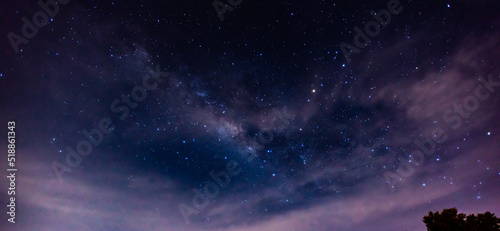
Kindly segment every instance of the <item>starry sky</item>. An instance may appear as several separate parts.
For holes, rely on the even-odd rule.
[[[7,121],[16,122],[16,163],[18,170],[16,182],[16,224],[7,223],[8,178],[0,177],[1,230],[150,230],[291,231],[426,230],[422,218],[428,212],[454,207],[464,213],[500,212],[500,109],[500,67],[497,62],[500,52],[500,2],[491,0],[469,1],[417,1],[413,0],[341,1],[263,1],[259,0],[181,1],[32,1],[23,0],[1,2],[0,122],[2,155],[0,164],[3,173],[7,167]]]

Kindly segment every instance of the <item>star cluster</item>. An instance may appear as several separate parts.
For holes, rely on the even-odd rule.
[[[9,32],[23,37],[23,17],[34,22],[36,13],[45,9],[33,1],[4,2],[1,8],[3,42],[1,42],[0,86],[1,124],[16,120],[18,143],[19,187],[18,223],[8,224],[4,213],[0,224],[8,230],[116,230],[260,230],[426,230],[421,218],[428,212],[456,206],[463,213],[499,212],[500,144],[499,130],[500,72],[496,59],[500,55],[498,1],[464,2],[375,1],[357,3],[333,1],[222,1],[172,1],[58,1],[58,9],[28,42],[10,41]],[[383,9],[392,12],[390,21],[380,26],[380,33],[357,45],[359,28],[369,34],[364,26],[376,21]],[[83,141],[93,144],[91,154],[82,156],[78,144]],[[7,194],[2,189],[0,200],[5,205]],[[399,12],[389,10],[395,2],[399,4]],[[0,166],[7,166],[6,158],[1,157]],[[8,185],[3,178],[0,185]]]

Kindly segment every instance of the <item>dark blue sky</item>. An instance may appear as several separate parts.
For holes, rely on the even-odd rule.
[[[219,230],[227,231],[280,230],[294,231],[325,230],[426,230],[422,218],[428,212],[454,207],[464,213],[499,212],[500,142],[499,107],[500,103],[499,32],[498,1],[436,1],[431,3],[415,1],[374,1],[368,2],[304,1],[214,1],[216,6],[228,9],[221,20],[212,2],[174,1],[83,2],[74,0],[44,7],[33,1],[1,2],[0,79],[1,131],[7,138],[7,121],[16,122],[18,176],[16,225],[9,223],[5,212],[0,214],[2,230],[124,230]],[[1,177],[0,203],[8,204],[8,178]],[[7,168],[7,157],[0,158],[1,169]],[[7,147],[6,139],[0,138],[0,147]]]

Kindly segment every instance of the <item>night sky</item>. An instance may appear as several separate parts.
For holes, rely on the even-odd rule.
[[[0,132],[0,208],[0,230],[38,230],[107,231],[150,230],[291,231],[426,230],[422,218],[427,212],[455,207],[462,213],[500,213],[500,65],[500,1],[418,1],[414,0],[340,1],[271,1],[253,0],[179,1],[129,1],[23,0],[0,2]],[[8,121],[15,121],[16,145],[16,223],[8,222],[9,187],[7,148]]]

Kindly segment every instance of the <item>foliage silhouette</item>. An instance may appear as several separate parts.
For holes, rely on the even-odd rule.
[[[449,209],[443,209],[442,213],[429,211],[429,213],[423,217],[423,221],[426,225],[428,231],[500,231],[500,218],[497,218],[494,213],[487,212],[483,214],[476,214],[478,215],[471,214],[467,216],[462,213],[458,214],[458,210],[455,208],[451,208]]]

